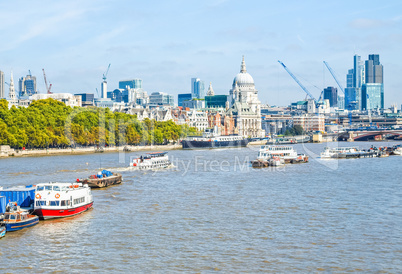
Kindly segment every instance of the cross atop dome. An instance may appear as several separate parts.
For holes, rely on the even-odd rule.
[[[244,54],[242,57],[241,71],[240,69],[241,74],[242,73],[246,73],[247,71],[246,72],[246,67],[244,58]]]

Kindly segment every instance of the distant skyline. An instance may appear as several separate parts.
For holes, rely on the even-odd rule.
[[[100,91],[102,76],[110,62],[111,66],[107,78],[109,91],[117,88],[120,80],[138,78],[143,79],[142,86],[149,94],[158,91],[173,94],[177,104],[177,93],[191,93],[190,79],[198,77],[205,83],[211,82],[216,94],[228,94],[234,77],[240,71],[241,59],[244,54],[248,71],[254,79],[261,103],[273,105],[287,105],[294,101],[303,99],[307,96],[276,60],[281,60],[318,99],[321,90],[329,86],[338,87],[323,63],[327,61],[346,88],[346,74],[353,66],[353,57],[356,53],[366,60],[369,54],[379,54],[384,71],[385,108],[396,102],[399,109],[402,103],[402,55],[399,48],[402,43],[402,2],[398,1],[285,1],[231,1],[227,0],[209,1],[79,1],[16,1],[0,2],[0,29],[2,36],[0,44],[0,70],[4,72],[4,81],[9,82],[12,69],[15,83],[30,71],[37,79],[37,89],[44,94],[46,90],[43,79],[42,68],[46,71],[47,80],[52,84],[52,92],[96,93],[96,87]],[[4,85],[5,93],[8,96],[8,86]]]

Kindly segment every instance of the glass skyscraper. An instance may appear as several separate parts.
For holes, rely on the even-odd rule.
[[[361,110],[384,109],[384,96],[383,73],[383,67],[380,63],[379,54],[369,54],[369,60],[365,60],[365,82],[362,86],[362,99]]]
[[[367,83],[363,85],[362,90],[362,98],[363,96],[362,105],[362,109],[365,110],[384,109],[384,88],[382,83]]]
[[[349,70],[346,78],[347,82],[347,88],[345,88],[345,108],[349,109],[366,110],[368,106],[371,109],[380,108],[384,108],[384,98],[383,75],[383,67],[380,63],[379,54],[370,54],[368,60],[362,61],[360,56],[356,55],[354,57],[354,62],[353,69]],[[367,105],[367,97],[368,101],[369,105]]]
[[[205,95],[205,93],[204,82],[202,81],[198,78],[191,78],[191,90],[192,98],[195,99],[204,99]]]

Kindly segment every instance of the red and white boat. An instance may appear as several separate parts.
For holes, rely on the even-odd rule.
[[[88,210],[93,206],[93,198],[91,193],[91,189],[88,185],[80,183],[66,183],[51,182],[47,183],[41,183],[36,185],[34,209],[34,214],[38,215],[40,219],[46,219],[67,217],[79,214]]]

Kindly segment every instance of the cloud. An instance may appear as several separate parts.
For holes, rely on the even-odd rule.
[[[378,28],[386,26],[390,23],[383,20],[370,19],[364,18],[362,18],[351,21],[349,24],[350,27],[358,29],[367,29]]]
[[[66,25],[66,21],[75,22],[78,17],[87,12],[88,10],[84,9],[78,10],[67,10],[60,14],[56,14],[50,17],[44,17],[39,20],[32,20],[32,23],[26,28],[21,29],[22,31],[27,30],[18,35],[13,41],[12,37],[7,44],[3,44],[3,47],[0,47],[0,51],[6,51],[15,48],[28,41],[40,36],[59,31],[62,27]]]

